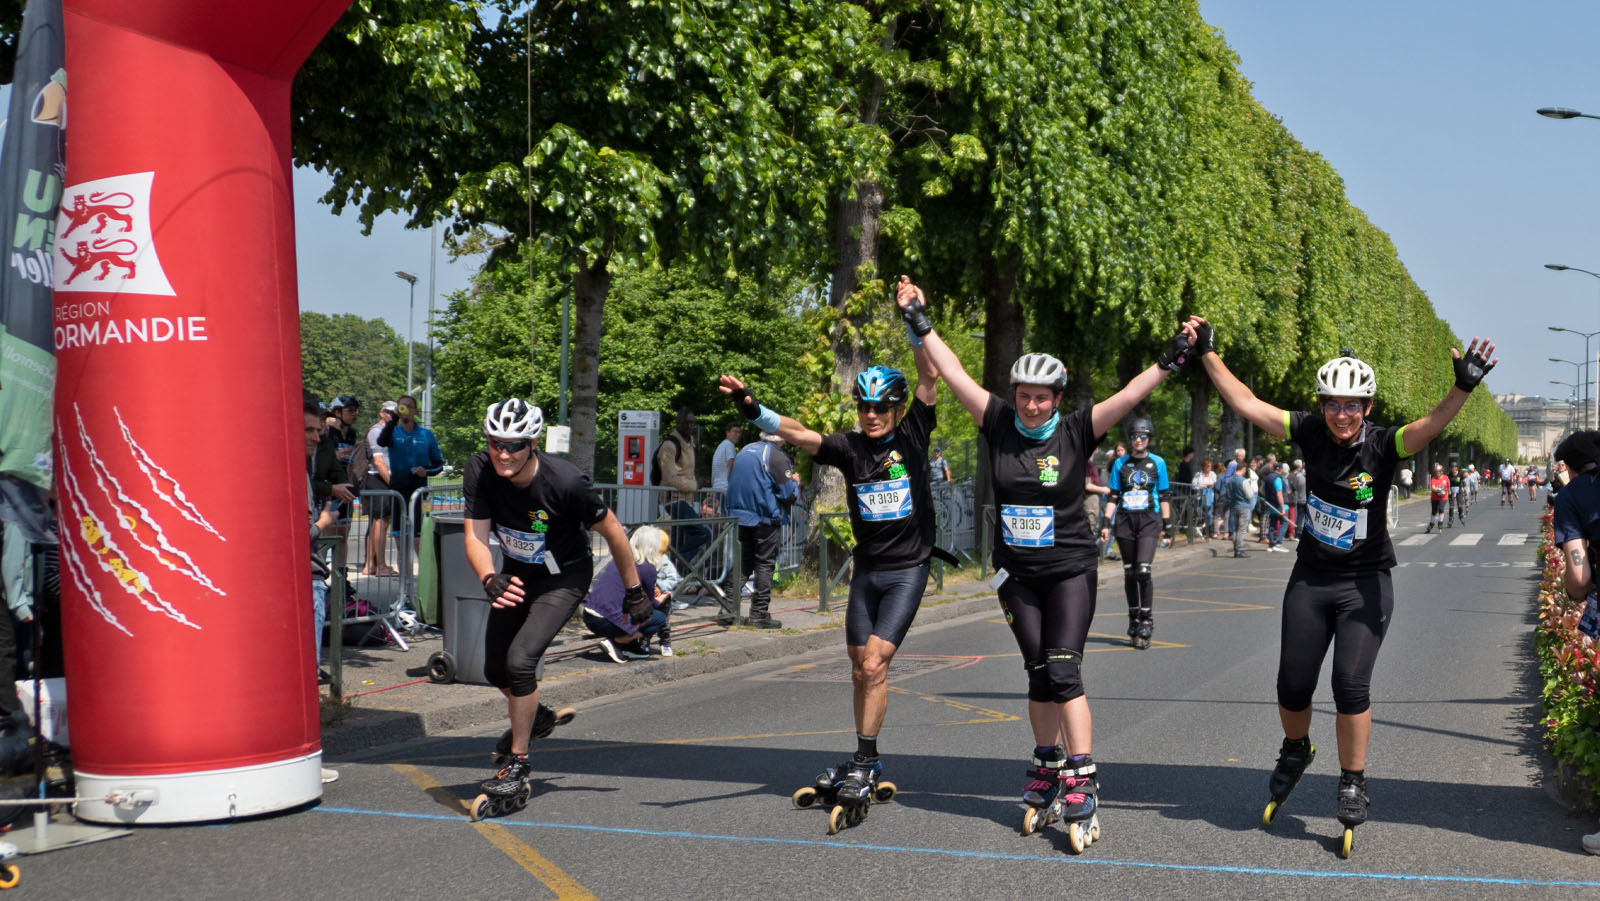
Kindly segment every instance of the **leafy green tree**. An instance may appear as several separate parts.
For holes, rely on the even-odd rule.
[[[364,319],[353,314],[328,315],[315,312],[301,312],[300,319],[302,378],[305,389],[324,402],[339,394],[353,394],[363,403],[363,417],[376,414],[379,402],[394,399],[406,391],[407,350],[403,337],[381,319]],[[417,382],[422,382],[425,373],[426,345],[419,342],[413,345]]]
[[[716,387],[716,377],[725,372],[741,375],[754,386],[765,404],[791,410],[810,387],[793,361],[811,344],[812,336],[782,292],[774,292],[755,279],[736,281],[732,287],[690,269],[621,269],[611,293],[597,367],[600,405],[595,477],[601,481],[615,480],[617,413],[628,408],[663,412],[665,428],[674,409],[685,405],[699,413],[702,435],[719,437],[723,426],[737,417]],[[488,404],[519,395],[542,408],[548,422],[555,423],[559,400],[559,321],[561,296],[571,290],[563,275],[563,264],[552,252],[536,251],[531,262],[508,256],[478,273],[471,290],[452,295],[436,331],[440,386],[435,428],[447,458],[458,462],[482,447],[481,417]],[[530,343],[529,333],[543,337]]]

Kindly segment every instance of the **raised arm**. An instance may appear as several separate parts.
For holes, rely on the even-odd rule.
[[[922,290],[912,283],[908,276],[902,275],[896,290],[896,303],[914,336],[923,342],[919,350],[927,359],[937,375],[943,378],[957,399],[973,419],[981,424],[983,415],[989,401],[989,392],[968,374],[952,350],[942,341],[926,316],[926,301]],[[922,363],[919,357],[919,379],[922,373]],[[919,380],[918,391],[923,386]]]
[[[1212,326],[1202,318],[1192,315],[1187,326],[1195,334],[1195,352],[1199,355],[1206,372],[1226,404],[1240,416],[1274,437],[1280,439],[1287,436],[1284,410],[1260,399],[1226,367],[1212,344]]]
[[[732,399],[738,412],[763,432],[776,432],[785,442],[800,448],[809,454],[815,454],[821,447],[822,435],[806,427],[790,417],[780,415],[756,402],[749,390],[741,380],[729,375],[722,375],[719,379],[719,390]]]
[[[924,344],[920,343],[914,346],[913,355],[918,377],[913,396],[927,405],[934,406],[937,402],[937,382],[939,371],[930,358]]]
[[[1190,321],[1183,324],[1153,365],[1130,380],[1122,389],[1094,406],[1091,410],[1092,428],[1096,436],[1102,436],[1131,412],[1134,407],[1148,396],[1168,375],[1179,370],[1193,353],[1195,335]]]
[[[1497,357],[1491,359],[1494,349],[1493,341],[1474,337],[1469,345],[1465,357],[1455,348],[1451,347],[1452,361],[1455,372],[1455,383],[1428,414],[1406,425],[1402,432],[1402,449],[1408,455],[1415,454],[1440,434],[1459,412],[1476,386],[1498,362]]]

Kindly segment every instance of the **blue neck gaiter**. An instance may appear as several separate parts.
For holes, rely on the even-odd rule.
[[[1024,425],[1019,416],[1014,415],[1014,424],[1018,431],[1024,436],[1032,440],[1047,440],[1053,436],[1059,423],[1059,412],[1054,412],[1047,420],[1036,427],[1031,428]]]

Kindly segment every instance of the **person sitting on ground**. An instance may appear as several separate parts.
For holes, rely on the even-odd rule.
[[[660,635],[659,655],[672,656],[668,618],[669,596],[658,590],[657,577],[667,543],[667,535],[656,527],[645,525],[637,528],[629,540],[640,582],[647,596],[653,599],[653,608],[649,618],[637,624],[632,622],[624,606],[624,583],[615,560],[610,561],[592,586],[582,608],[583,624],[600,637],[600,647],[611,660],[618,663],[632,659],[648,659],[652,637]]]

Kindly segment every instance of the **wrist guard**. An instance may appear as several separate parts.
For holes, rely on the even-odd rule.
[[[920,338],[932,331],[933,327],[926,313],[926,308],[924,304],[913,299],[905,306],[901,307],[901,315],[913,339],[913,344],[920,344]]]
[[[1178,372],[1187,361],[1193,349],[1191,343],[1181,331],[1170,340],[1166,349],[1157,357],[1156,364],[1161,368],[1171,372]]]
[[[630,622],[636,625],[644,622],[650,618],[652,611],[652,606],[647,597],[641,583],[624,589],[624,608],[628,615]]]
[[[1461,357],[1452,359],[1455,377],[1455,386],[1470,394],[1494,366],[1479,352],[1469,352]]]
[[[746,387],[739,389],[731,394],[730,398],[739,414],[747,420],[753,421],[759,416],[761,407],[754,398],[750,390]]]

